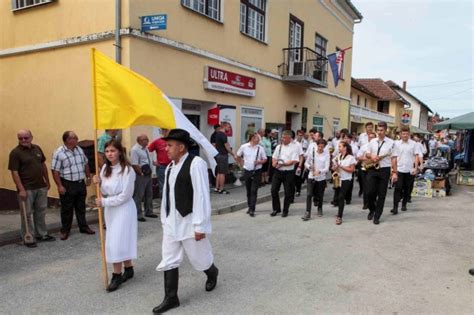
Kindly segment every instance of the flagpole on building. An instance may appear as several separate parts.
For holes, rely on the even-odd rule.
[[[92,74],[93,93],[94,103],[94,128],[95,132],[94,141],[94,150],[95,170],[95,174],[99,179],[99,173],[98,150],[97,137],[98,139],[97,120],[97,102],[95,82],[95,59],[94,48],[92,48],[92,65],[93,69]],[[98,207],[99,229],[99,233],[101,249],[102,268],[103,278],[105,289],[108,285],[108,276],[106,260],[105,253],[105,239],[104,235],[103,222],[103,211],[102,207]],[[102,198],[101,194],[100,187],[99,183],[96,183],[96,194],[97,198]]]

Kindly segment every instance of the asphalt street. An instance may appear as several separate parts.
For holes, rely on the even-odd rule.
[[[257,217],[251,218],[243,211],[213,216],[214,232],[211,236],[216,264],[220,270],[218,285],[214,292],[204,291],[205,273],[194,271],[186,259],[180,270],[179,296],[182,306],[168,314],[303,314],[326,313],[374,313],[411,314],[415,313],[474,314],[474,277],[468,274],[468,269],[474,267],[473,216],[474,188],[465,186],[455,186],[451,197],[433,199],[415,198],[407,211],[394,216],[389,213],[391,201],[390,190],[381,224],[377,226],[366,220],[367,211],[361,210],[361,199],[355,196],[352,204],[346,207],[343,225],[335,226],[336,209],[326,203],[323,216],[303,223],[300,218],[304,211],[304,197],[299,197],[291,207],[289,218],[270,217],[271,202],[257,205]],[[91,313],[124,314],[150,314],[153,307],[159,304],[163,297],[163,274],[154,270],[161,259],[161,229],[158,219],[139,224],[139,257],[135,263],[135,276],[114,293],[107,293],[102,286],[98,237],[74,233],[69,240],[38,244],[38,248],[32,250],[18,244],[0,247],[0,314],[82,314]],[[329,188],[325,196],[328,202],[333,191]]]

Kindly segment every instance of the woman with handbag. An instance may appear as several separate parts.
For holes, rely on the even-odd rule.
[[[258,135],[250,131],[248,138],[249,142],[242,145],[237,152],[237,160],[240,166],[243,166],[244,170],[243,178],[245,183],[247,193],[248,213],[251,217],[255,217],[255,211],[258,187],[259,188],[262,170],[262,166],[267,160],[265,150],[259,143],[260,140]]]
[[[134,192],[135,172],[127,160],[125,152],[120,142],[112,140],[105,144],[105,163],[100,172],[99,177],[94,176],[94,183],[99,183],[102,195],[102,197],[95,200],[98,207],[104,207],[104,217],[107,228],[106,233],[105,249],[106,253],[106,261],[113,264],[113,275],[107,290],[109,292],[115,291],[121,284],[134,276],[134,272],[132,264],[132,260],[137,258],[137,213],[135,203],[132,197]],[[122,275],[122,264],[124,267],[124,272]]]
[[[357,162],[352,153],[352,149],[350,144],[345,142],[339,142],[339,153],[333,160],[333,171],[337,172],[338,176],[340,180],[340,185],[336,188],[335,195],[335,199],[338,204],[338,212],[336,220],[336,224],[338,225],[342,224],[342,220],[345,202],[345,197],[352,188],[352,173],[354,172]]]

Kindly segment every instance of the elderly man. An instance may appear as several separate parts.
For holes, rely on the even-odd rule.
[[[24,222],[24,216],[21,217],[21,234],[24,239],[27,223],[29,231],[33,231],[37,241],[53,241],[56,239],[48,234],[45,222],[45,212],[47,205],[47,193],[50,187],[49,177],[45,163],[46,159],[41,149],[38,145],[32,144],[33,134],[28,130],[20,130],[17,135],[19,143],[10,153],[8,168],[11,172],[13,180],[16,186],[20,203],[25,202],[27,222]],[[37,247],[36,242],[30,243],[25,243],[26,246],[32,248]],[[34,231],[32,226],[31,218],[33,214]]]
[[[90,185],[91,176],[87,158],[81,148],[77,146],[78,138],[76,134],[72,131],[65,131],[62,136],[63,144],[54,153],[51,167],[54,180],[57,186],[60,197],[61,205],[61,225],[62,223],[60,238],[62,240],[67,240],[70,234],[73,218],[74,209],[76,214],[76,219],[81,233],[92,235],[96,233],[87,226],[85,213],[86,207],[85,201],[87,193],[86,186]]]
[[[153,163],[156,167],[156,172],[158,181],[159,193],[160,198],[162,198],[163,187],[165,178],[165,170],[171,161],[168,157],[166,149],[166,142],[163,138],[167,136],[169,131],[166,129],[161,129],[161,137],[155,140],[149,144],[148,148],[149,152],[156,152],[157,159]]]
[[[166,138],[168,155],[172,162],[166,170],[165,188],[161,206],[161,220],[163,228],[162,259],[157,268],[158,271],[164,271],[164,282],[165,296],[163,302],[153,309],[153,313],[158,314],[165,312],[170,309],[178,307],[180,303],[178,296],[179,268],[185,252],[191,264],[196,270],[205,272],[207,279],[205,286],[205,291],[212,291],[217,284],[218,270],[214,264],[214,259],[211,244],[208,236],[211,232],[211,209],[207,165],[200,157],[188,154],[188,148],[191,143],[190,135],[187,131],[180,129],[172,129]]]
[[[153,206],[152,179],[151,158],[147,147],[149,140],[146,134],[142,134],[137,137],[137,143],[131,148],[131,163],[136,173],[135,186],[133,197],[136,204],[138,221],[143,222],[147,220],[143,217],[142,202],[144,203],[145,213],[145,217],[157,218],[157,215],[153,213]]]

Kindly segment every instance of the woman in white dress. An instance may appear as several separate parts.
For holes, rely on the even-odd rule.
[[[96,202],[97,206],[104,207],[104,215],[107,228],[106,233],[105,249],[106,253],[106,261],[113,264],[113,275],[107,290],[109,292],[115,291],[120,285],[120,284],[133,277],[134,273],[132,264],[132,260],[137,258],[137,212],[135,203],[133,199],[135,176],[135,172],[127,160],[125,152],[120,142],[112,140],[105,144],[105,153],[106,161],[100,172],[100,178],[94,177],[94,182],[100,183],[102,198],[97,198]],[[122,276],[122,264],[124,267],[124,272]]]
[[[345,202],[345,198],[352,188],[352,173],[354,172],[357,162],[352,153],[352,149],[350,144],[345,142],[339,142],[339,153],[333,160],[333,170],[338,172],[338,175],[340,179],[340,187],[336,188],[335,195],[335,199],[338,204],[338,213],[336,219],[336,224],[339,225],[342,223],[342,220]]]

